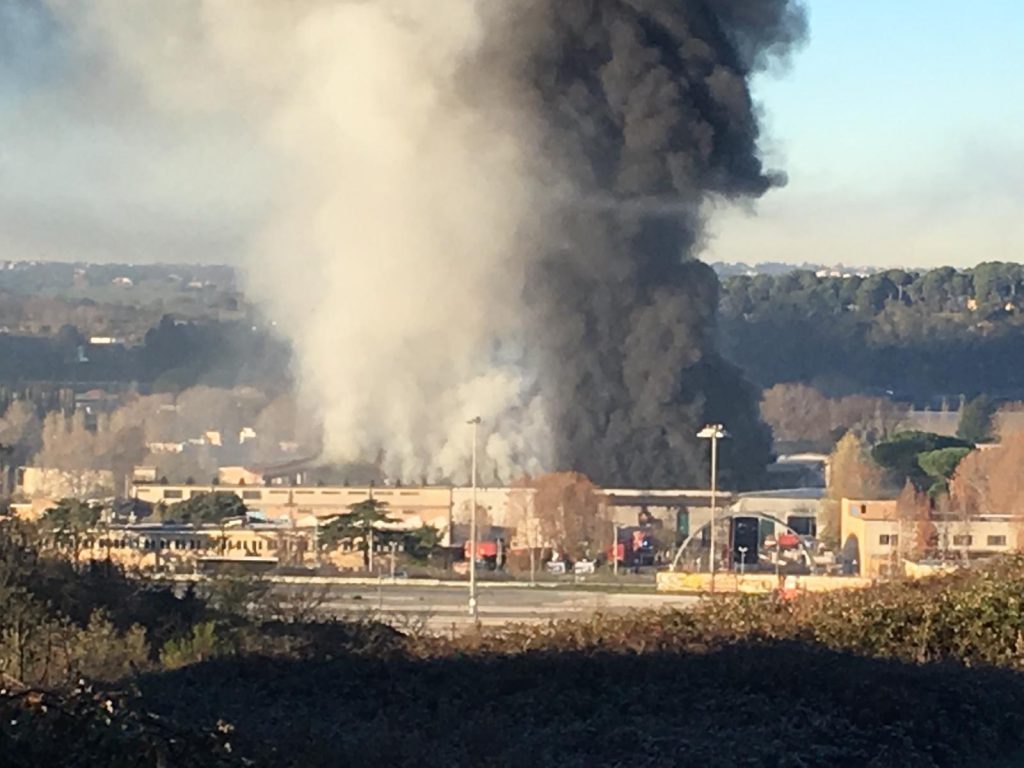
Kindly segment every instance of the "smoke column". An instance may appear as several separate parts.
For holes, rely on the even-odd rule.
[[[756,483],[769,454],[769,437],[755,410],[757,395],[716,352],[717,281],[710,268],[695,260],[702,234],[701,206],[710,197],[758,197],[781,179],[764,171],[757,152],[758,126],[748,87],[748,75],[797,43],[806,31],[801,8],[784,0],[552,0],[532,5],[529,21],[519,29],[527,55],[522,63],[546,123],[546,156],[563,159],[559,169],[573,184],[584,204],[562,210],[564,246],[547,252],[531,266],[527,299],[541,345],[537,365],[553,430],[556,465],[583,471],[599,482],[646,486],[705,484],[707,449],[693,435],[707,421],[724,422],[734,434],[723,468],[736,485]]]
[[[51,13],[75,39],[82,58],[106,79],[102,97],[198,136],[208,127],[237,137],[265,166],[267,208],[250,233],[243,270],[247,290],[294,345],[301,392],[317,405],[323,422],[325,457],[341,461],[380,457],[388,474],[406,481],[466,477],[470,433],[465,419],[481,415],[484,481],[545,469],[579,469],[604,484],[704,483],[705,461],[694,434],[705,419],[724,420],[734,432],[732,468],[755,469],[767,456],[767,434],[756,415],[756,395],[715,352],[717,280],[695,257],[702,237],[701,210],[709,199],[758,197],[776,182],[757,159],[758,128],[746,78],[799,41],[805,27],[800,9],[786,0],[303,0],[288,3],[233,0],[174,0],[128,7],[120,0],[53,0]]]

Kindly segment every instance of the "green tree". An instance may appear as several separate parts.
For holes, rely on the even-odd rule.
[[[871,455],[875,462],[888,472],[890,485],[900,487],[909,479],[920,491],[928,488],[932,482],[929,475],[919,462],[920,455],[942,449],[953,448],[972,448],[971,444],[963,440],[926,432],[912,431],[894,433],[890,439],[880,443],[873,448]]]
[[[74,499],[63,499],[45,512],[42,521],[43,528],[51,537],[56,546],[69,549],[72,555],[72,562],[77,566],[89,535],[94,532],[102,517],[102,509],[97,505]]]
[[[926,272],[919,280],[921,298],[929,311],[940,312],[946,311],[956,299],[960,298],[956,293],[958,289],[953,280],[957,273],[953,267],[943,267]]]
[[[364,567],[369,568],[370,562],[370,553],[375,533],[380,526],[399,522],[387,514],[387,503],[374,499],[367,499],[349,507],[350,511],[331,520],[320,529],[319,537],[321,548],[329,550],[337,547],[343,541],[356,539],[363,555]]]
[[[865,279],[858,289],[857,296],[857,303],[860,311],[874,314],[882,311],[887,301],[895,299],[899,296],[899,288],[886,274],[876,274]]]
[[[992,308],[1000,306],[1005,300],[1015,293],[1016,280],[1015,265],[998,262],[985,262],[976,266],[973,270],[973,282],[976,299],[981,307]]]
[[[235,493],[223,491],[197,493],[189,499],[174,503],[167,508],[164,518],[168,521],[191,524],[218,524],[228,518],[245,516],[248,510],[243,501]]]
[[[425,561],[436,551],[440,544],[441,534],[435,526],[425,525],[420,528],[409,532],[405,534],[403,548],[405,553],[414,560]]]
[[[989,397],[983,394],[966,403],[962,409],[957,434],[961,439],[973,443],[986,442],[992,438],[992,423],[996,407]]]
[[[922,469],[933,481],[928,494],[934,496],[948,492],[948,482],[953,475],[963,458],[971,452],[971,448],[963,447],[952,447],[919,453],[918,458],[918,463]]]

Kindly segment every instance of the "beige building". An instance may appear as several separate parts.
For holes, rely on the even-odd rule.
[[[711,505],[710,492],[705,490],[604,489],[602,493],[610,520],[622,527],[637,526],[645,522],[651,522],[664,532],[660,537],[665,545],[672,545],[685,539],[708,524],[711,519]],[[718,492],[716,496],[716,507],[720,513],[733,503],[734,495],[728,492]]]
[[[841,505],[841,553],[848,562],[856,561],[855,572],[873,579],[907,572],[906,561],[914,559],[917,550],[926,549],[929,554],[945,559],[968,559],[990,556],[1017,550],[1020,546],[1024,519],[1006,515],[983,515],[970,520],[934,518],[918,521],[900,520],[897,500],[843,499]]]
[[[403,487],[329,486],[262,484],[263,475],[240,467],[222,468],[219,485],[192,485],[137,482],[133,489],[134,497],[153,505],[177,503],[198,494],[218,491],[235,493],[252,510],[260,511],[273,521],[307,513],[323,520],[347,512],[351,506],[372,497],[388,504],[388,513],[400,521],[398,527],[411,530],[426,525],[438,528],[444,545],[459,544],[467,539],[470,519],[472,488],[465,486]],[[666,544],[671,544],[697,530],[710,520],[710,496],[707,490],[598,489],[599,499],[610,521],[627,528],[651,521],[666,532]],[[504,535],[511,547],[544,546],[534,514],[534,489],[525,487],[483,487],[477,487],[478,523],[481,539]],[[718,510],[725,510],[737,498],[727,492],[717,494]]]
[[[128,569],[151,570],[193,571],[205,561],[263,562],[269,565],[298,565],[315,562],[316,521],[313,517],[296,520],[296,526],[256,523],[233,520],[221,525],[147,524],[113,525],[97,529],[81,537],[77,544],[79,561],[112,561]],[[70,541],[62,541],[56,548],[66,556],[75,557],[74,547]]]
[[[108,496],[116,492],[116,480],[113,472],[109,470],[95,470],[89,469],[69,470],[41,467],[21,467],[18,472],[18,490],[26,497],[30,499],[42,497],[58,499],[63,498],[77,498],[82,499]]]
[[[443,541],[447,544],[451,528],[452,500],[453,489],[446,487],[405,488],[391,487],[306,486],[212,485],[182,485],[138,484],[132,489],[135,498],[153,505],[163,504],[170,505],[203,493],[218,492],[230,492],[238,496],[250,510],[259,511],[271,520],[290,520],[296,517],[310,515],[322,520],[348,512],[351,506],[371,498],[387,503],[387,513],[398,521],[397,528],[412,530],[426,525],[435,527],[442,533]]]

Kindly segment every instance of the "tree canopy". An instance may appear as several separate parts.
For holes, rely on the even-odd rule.
[[[989,390],[1009,399],[1024,399],[1024,371],[1018,363],[1024,353],[1024,268],[1017,264],[992,262],[962,272],[948,267],[924,272],[892,270],[871,275],[821,273],[799,270],[781,274],[723,276],[720,305],[723,351],[732,362],[743,368],[753,381],[766,389],[780,382],[797,381],[813,385],[833,396],[859,392],[879,395],[892,390],[898,397],[924,404]]]
[[[990,440],[992,436],[993,420],[996,410],[996,404],[986,395],[982,394],[966,403],[961,410],[960,420],[957,432],[958,437],[972,443],[978,443]]]
[[[79,500],[67,498],[60,501],[45,512],[42,521],[43,530],[48,532],[58,546],[70,548],[73,552],[73,562],[77,564],[84,537],[98,525],[102,517],[102,510],[100,506]]]
[[[891,438],[876,445],[872,450],[871,455],[875,462],[887,472],[891,486],[900,487],[909,479],[919,491],[930,487],[936,477],[924,468],[920,461],[921,455],[953,448],[970,450],[973,446],[969,442],[956,438],[921,431],[907,431],[894,434]],[[926,460],[930,467],[939,469],[942,461],[950,461],[952,453],[941,458],[933,457]]]
[[[332,519],[319,530],[319,541],[322,549],[331,549],[337,547],[342,541],[355,540],[363,554],[364,566],[369,567],[370,551],[370,538],[379,527],[399,522],[388,515],[386,502],[371,498],[351,505],[348,512]]]
[[[194,524],[216,524],[228,518],[245,516],[248,510],[243,501],[235,493],[224,491],[194,493],[189,499],[174,503],[167,508],[166,516],[169,521]]]

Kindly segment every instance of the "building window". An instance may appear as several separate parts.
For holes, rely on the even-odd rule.
[[[163,498],[168,499],[183,499],[183,494],[182,490],[178,489],[164,489],[163,494]]]
[[[1007,540],[1005,535],[989,535],[987,538],[987,545],[991,547],[1001,547],[1006,546],[1006,542]]]
[[[801,536],[810,536],[812,537],[816,535],[816,522],[813,517],[805,516],[789,516],[787,519],[787,525],[793,532]]]
[[[245,500],[260,500],[262,496],[261,491],[255,490],[246,490],[242,492],[242,498]]]
[[[953,535],[953,545],[963,547],[967,546],[971,546],[973,542],[973,537],[970,535]]]
[[[883,546],[896,546],[898,542],[898,534],[881,534],[879,537],[879,544]]]

